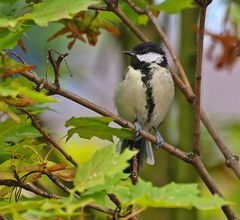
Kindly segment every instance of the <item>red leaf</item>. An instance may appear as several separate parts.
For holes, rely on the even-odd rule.
[[[32,70],[36,68],[36,66],[19,63],[13,59],[12,59],[5,54],[1,53],[0,56],[0,76],[3,77],[4,77],[19,73],[24,73]]]
[[[23,41],[20,39],[17,41],[18,46],[22,49],[23,52],[24,50],[25,54],[27,54],[27,50],[25,46]]]

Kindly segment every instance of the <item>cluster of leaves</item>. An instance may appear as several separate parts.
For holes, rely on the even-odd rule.
[[[28,1],[24,2],[19,0],[4,0],[0,2],[0,49],[12,49],[17,43],[24,49],[23,41],[20,40],[23,34],[34,25],[42,26],[43,27],[52,22],[59,22],[64,26],[52,36],[48,38],[51,40],[62,35],[67,35],[71,40],[68,45],[69,50],[73,46],[76,40],[86,41],[85,35],[88,41],[91,45],[95,45],[98,37],[100,33],[100,29],[104,29],[116,35],[120,34],[119,30],[117,26],[120,22],[119,18],[110,12],[98,11],[87,11],[88,6],[93,5],[97,5],[101,6],[105,5],[103,0],[71,0],[67,2],[63,0]],[[193,7],[191,0],[186,0],[176,3],[176,0],[167,0],[160,4],[150,5],[144,0],[137,0],[136,3],[143,7],[149,6],[157,15],[160,11],[164,11],[168,13],[175,13],[185,8]],[[148,20],[146,15],[138,15],[127,5],[125,1],[119,1],[120,6],[125,13],[137,24],[146,24]]]
[[[128,150],[124,151],[121,155],[116,154],[114,144],[104,147],[99,150],[85,163],[75,168],[51,161],[47,158],[48,153],[44,153],[43,149],[48,147],[35,139],[41,135],[31,125],[30,121],[22,115],[20,124],[18,124],[10,118],[1,123],[0,137],[2,161],[0,165],[0,179],[15,179],[12,169],[15,169],[21,179],[28,183],[35,182],[46,183],[42,178],[41,171],[47,171],[63,180],[73,182],[73,187],[69,196],[61,199],[46,199],[35,197],[31,199],[26,198],[28,194],[24,192],[24,196],[17,204],[13,202],[10,205],[8,201],[12,191],[17,190],[16,188],[6,187],[0,187],[0,197],[5,200],[0,201],[0,212],[7,216],[11,216],[15,219],[27,219],[27,216],[39,216],[43,217],[64,216],[74,216],[79,215],[79,208],[93,203],[103,207],[114,207],[107,196],[107,193],[113,193],[120,199],[122,208],[122,215],[127,214],[129,205],[134,205],[138,207],[177,207],[188,208],[195,207],[199,209],[213,209],[225,204],[224,200],[216,196],[207,198],[199,197],[199,191],[196,184],[181,184],[171,183],[162,187],[154,187],[151,183],[140,180],[136,186],[134,186],[127,180],[128,174],[122,172],[128,165],[128,161],[136,152]],[[109,140],[109,134],[123,136],[122,130],[110,128],[112,132],[109,131],[109,127],[104,123],[110,119],[101,117],[97,118],[87,118],[70,119],[66,124],[71,125],[78,123],[80,128],[85,128],[85,133],[83,136],[87,135],[92,136],[92,131],[96,130],[96,135]],[[99,123],[99,132],[91,126],[91,120],[93,124]],[[79,192],[81,196],[76,198]]]
[[[32,89],[34,86],[34,84],[27,80],[23,78],[9,78],[3,79],[2,77],[2,81],[0,85],[0,110],[6,114],[17,122],[20,122],[20,119],[15,112],[16,107],[23,107],[32,106],[36,104],[41,104],[49,102],[56,102],[56,99],[49,96],[42,92],[40,93]],[[27,72],[35,68],[34,66],[19,63],[12,59],[2,52],[0,55],[0,77],[13,76],[14,74]]]

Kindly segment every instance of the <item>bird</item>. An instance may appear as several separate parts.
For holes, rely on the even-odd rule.
[[[139,151],[137,155],[138,165],[138,172],[146,160],[146,164],[154,165],[155,162],[153,152],[152,144],[140,136],[140,131],[144,130],[148,132],[155,133],[157,141],[155,148],[160,148],[164,143],[163,139],[158,130],[159,127],[166,116],[172,104],[174,97],[174,83],[170,72],[168,68],[168,63],[165,52],[162,49],[158,44],[151,42],[147,42],[139,44],[129,51],[122,51],[131,58],[130,64],[127,68],[122,81],[117,86],[114,95],[114,102],[119,116],[135,124],[136,136],[133,140],[120,140],[117,146],[117,152],[121,153],[128,147],[131,149],[138,149]],[[127,170],[127,172],[133,173],[133,165],[131,160],[130,162],[131,166]]]

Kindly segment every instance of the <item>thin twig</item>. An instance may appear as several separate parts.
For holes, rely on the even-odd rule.
[[[87,7],[89,8],[88,9],[99,11],[109,11],[108,7],[102,6],[91,5]]]
[[[53,175],[52,174],[52,173],[47,171],[43,171],[42,173],[48,176],[49,179],[60,188],[65,192],[68,194],[70,194],[70,189],[61,182]]]
[[[136,185],[136,184],[138,180],[138,172],[139,168],[138,165],[139,167],[137,155],[134,155],[132,159],[132,171],[131,176],[132,184],[135,185]]]
[[[48,51],[48,59],[50,62],[53,68],[54,72],[55,82],[55,84],[59,89],[60,87],[59,72],[55,61],[53,57],[51,52],[51,48],[49,48]]]
[[[142,207],[139,209],[135,211],[133,209],[132,212],[122,219],[125,220],[132,219],[133,220],[137,220],[136,215],[140,213],[146,209],[146,207]]]
[[[11,186],[19,187],[24,189],[28,191],[30,191],[37,195],[47,198],[60,198],[60,197],[54,194],[46,192],[41,189],[36,187],[37,186],[30,185],[30,184],[15,180],[9,179],[3,179],[5,180],[0,179],[0,185],[8,186],[12,187]]]
[[[200,18],[199,31],[197,43],[197,53],[196,51],[197,56],[196,61],[195,80],[195,96],[194,107],[195,111],[194,130],[194,143],[193,150],[196,154],[200,155],[200,122],[201,102],[201,88],[202,68],[202,64],[203,46],[204,36],[205,22],[206,16],[207,4],[202,4],[200,8]]]
[[[130,28],[141,41],[145,42],[149,41],[148,39],[141,30],[130,21],[126,15],[121,9],[111,2],[111,0],[104,0],[107,5],[109,10],[115,13],[123,22],[124,23]]]
[[[233,155],[229,149],[224,143],[220,137],[217,133],[216,129],[214,127],[203,109],[201,109],[201,119],[207,129],[209,133],[213,138],[216,144],[219,148],[225,158],[226,162],[226,166],[230,168],[235,174],[238,178],[239,180],[240,178],[240,169],[239,156],[235,155]]]
[[[52,181],[53,182],[60,188],[65,192],[68,194],[72,193],[71,192],[70,189],[56,178],[51,172],[45,171],[44,170],[43,174],[47,175]],[[119,215],[118,211],[114,211],[116,210],[102,208],[95,204],[89,204],[84,207],[86,207],[92,209],[94,209],[103,213],[114,216],[117,215],[115,214]],[[74,196],[77,200],[78,199],[81,197],[75,193]],[[113,194],[111,195],[116,197],[114,198],[117,199],[117,197]]]
[[[146,9],[146,14],[147,14],[150,20],[155,27],[158,33],[164,44],[168,50],[173,60],[173,61],[176,65],[178,69],[180,75],[184,83],[188,88],[190,90],[192,90],[186,74],[181,63],[176,54],[175,54],[170,42],[166,35],[159,24],[156,18],[149,9],[147,11]]]
[[[63,61],[68,54],[69,53],[61,54],[54,50],[50,48],[48,50],[48,58],[52,66],[54,71],[55,81],[56,82],[54,82],[57,87],[60,88],[60,82],[59,77],[60,79],[60,75],[59,71],[61,62]],[[52,53],[53,51],[59,55],[57,59],[58,60],[54,60]]]
[[[134,3],[133,1],[129,0],[125,0],[134,11],[140,15],[147,13],[144,11],[146,10],[144,10]]]
[[[216,194],[217,194],[222,197],[223,197],[222,193],[220,191],[209,174],[201,160],[197,154],[194,155],[196,155],[193,160],[194,167],[195,167],[198,173],[205,184],[213,195]],[[233,220],[238,219],[238,218],[232,210],[229,205],[223,205],[221,208],[225,214],[226,216],[229,220]]]
[[[116,206],[120,211],[121,209],[121,202],[115,194],[109,193],[107,194],[109,198]]]
[[[24,113],[28,115],[28,116],[31,120],[33,125],[42,135],[45,140],[53,145],[53,147],[57,149],[58,151],[62,153],[62,154],[66,159],[67,160],[71,163],[72,163],[76,168],[78,164],[77,163],[69,154],[65,152],[63,148],[56,142],[53,139],[47,132],[45,132],[43,128],[37,120],[33,114],[26,110],[21,108],[20,110]],[[59,88],[56,84],[55,89],[58,90]]]

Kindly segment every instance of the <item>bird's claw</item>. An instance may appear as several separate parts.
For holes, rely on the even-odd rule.
[[[157,129],[155,129],[156,141],[156,146],[155,144],[154,149],[160,149],[164,143],[164,141],[161,135]]]
[[[135,136],[137,139],[140,135],[140,131],[141,133],[142,129],[141,125],[137,122],[134,123],[135,127]]]

